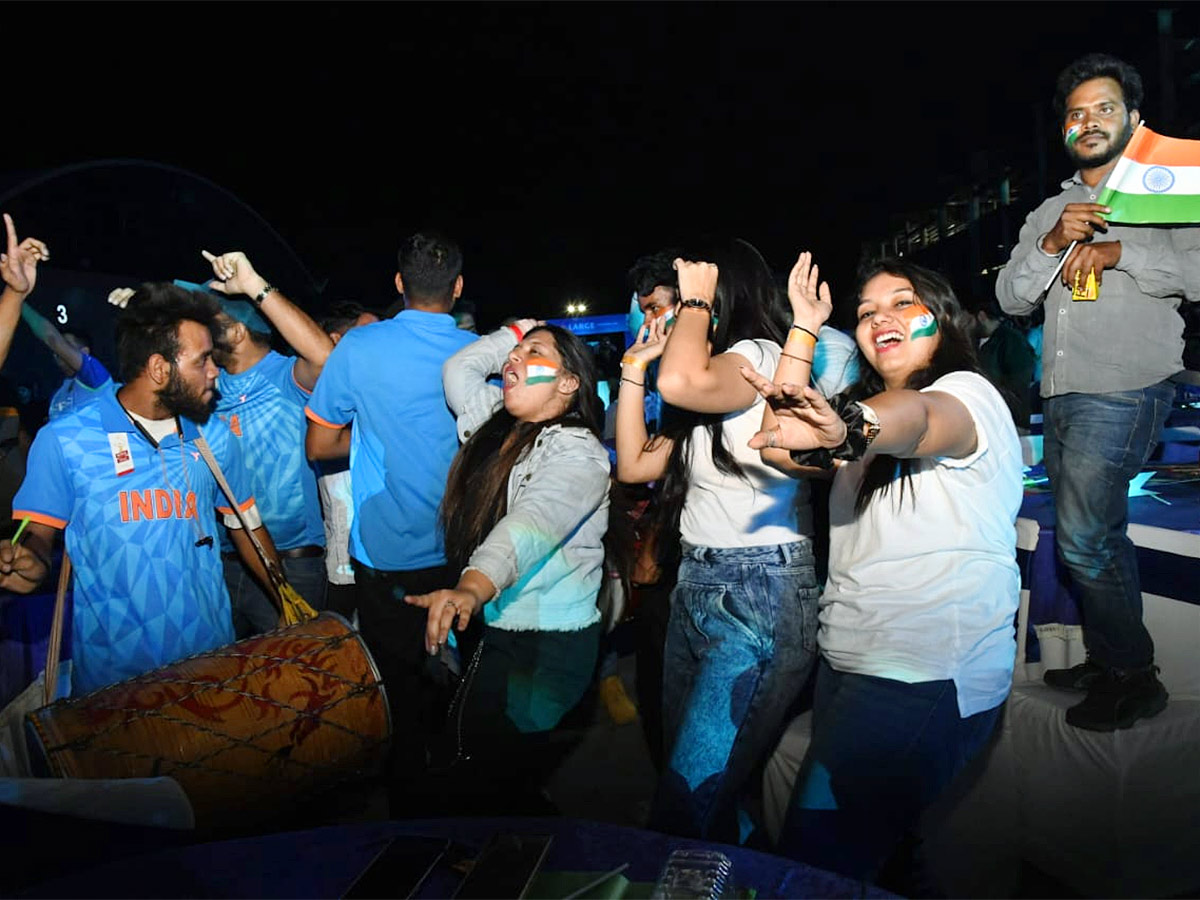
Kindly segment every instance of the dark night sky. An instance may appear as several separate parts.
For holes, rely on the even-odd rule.
[[[327,286],[326,295],[386,304],[399,238],[426,224],[440,225],[464,243],[466,295],[479,305],[485,326],[507,313],[553,313],[570,295],[588,296],[601,312],[625,309],[624,271],[638,254],[708,233],[746,237],[785,271],[800,248],[812,248],[836,286],[848,280],[862,240],[886,236],[891,214],[937,203],[981,165],[1028,164],[1033,157],[1034,104],[1047,102],[1057,70],[1076,55],[1098,48],[1122,55],[1142,67],[1151,99],[1156,86],[1156,3],[493,3],[341,3],[4,4],[1,13],[10,90],[4,104],[5,155],[13,169],[35,169],[93,158],[136,157],[178,165],[224,185],[269,220]],[[34,222],[38,234],[53,245],[54,222]],[[1050,173],[1067,175],[1064,158],[1051,152]]]

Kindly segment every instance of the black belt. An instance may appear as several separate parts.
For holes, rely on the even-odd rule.
[[[317,545],[307,545],[289,549],[277,549],[278,556],[286,558],[308,558],[324,556],[325,552],[325,548]]]
[[[282,558],[309,558],[323,556],[325,552],[325,548],[318,545],[307,545],[289,549],[277,549],[278,556]],[[240,558],[236,551],[226,551],[221,554],[223,559],[235,560]]]

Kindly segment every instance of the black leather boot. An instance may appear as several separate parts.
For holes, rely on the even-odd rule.
[[[1131,727],[1137,719],[1156,715],[1167,706],[1168,693],[1157,677],[1158,667],[1151,665],[1135,669],[1106,668],[1090,686],[1086,698],[1066,712],[1066,722],[1075,727],[1096,731],[1111,731]]]
[[[1049,669],[1044,672],[1043,679],[1046,684],[1057,689],[1085,692],[1097,681],[1104,671],[1104,667],[1089,660],[1069,668],[1055,669]]]

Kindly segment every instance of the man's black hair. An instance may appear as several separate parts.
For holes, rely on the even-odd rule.
[[[1075,60],[1062,70],[1057,79],[1053,101],[1054,111],[1060,121],[1065,117],[1068,96],[1081,84],[1092,79],[1106,77],[1114,80],[1121,86],[1126,112],[1141,108],[1143,100],[1143,86],[1141,77],[1136,68],[1116,57],[1102,53],[1092,53]]]
[[[455,282],[462,272],[463,258],[460,247],[453,241],[441,234],[428,230],[412,235],[402,244],[398,253],[398,271],[402,279],[406,298],[422,305],[444,305],[448,307],[452,304]]]
[[[665,249],[641,256],[627,272],[627,286],[640,297],[651,294],[658,285],[677,288],[677,275],[673,267],[674,260],[682,255],[680,250],[673,249]]]
[[[215,340],[221,330],[216,319],[222,308],[216,298],[169,283],[143,283],[132,296],[118,317],[116,326],[118,369],[121,380],[127,383],[137,378],[143,371],[151,356],[157,353],[174,364],[181,349],[178,334],[180,322],[187,320],[194,321],[209,329]]]
[[[373,312],[356,301],[343,301],[333,305],[326,317],[320,321],[319,327],[327,333],[335,332],[342,334],[353,325],[362,314]]]

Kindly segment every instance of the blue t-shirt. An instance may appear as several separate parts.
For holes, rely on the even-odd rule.
[[[82,352],[82,365],[75,375],[64,380],[51,399],[48,410],[48,418],[53,419],[71,412],[96,399],[103,390],[110,389],[113,385],[110,373],[100,361],[88,354]]]
[[[395,571],[425,568],[445,564],[442,535],[437,518],[451,461],[458,449],[455,421],[444,399],[441,371],[444,361],[478,336],[457,328],[451,315],[405,309],[389,320],[353,329],[342,338],[328,358],[306,410],[317,425],[338,428],[352,423],[350,465],[354,514],[350,537],[351,556],[374,569]]]
[[[296,359],[271,351],[250,369],[236,375],[221,371],[218,376],[216,414],[239,440],[243,461],[249,473],[249,482],[263,520],[277,549],[289,549],[310,545],[325,546],[324,529],[317,487],[317,473],[306,457],[304,445],[307,425],[303,410],[309,395],[295,380],[293,372]],[[223,551],[234,549],[225,531],[221,534]]]
[[[85,407],[42,426],[29,452],[25,479],[13,500],[13,516],[65,529],[65,545],[74,565],[73,626],[74,693],[81,694],[234,641],[230,604],[218,547],[212,542],[196,543],[219,532],[215,510],[232,511],[193,442],[200,431],[191,420],[181,420],[185,441],[174,435],[164,438],[158,450],[139,432],[110,390]],[[239,449],[228,428],[214,418],[202,430],[243,509],[253,502],[241,465]]]

